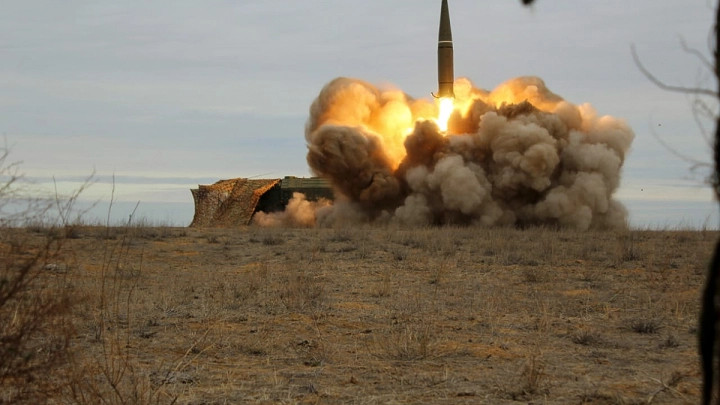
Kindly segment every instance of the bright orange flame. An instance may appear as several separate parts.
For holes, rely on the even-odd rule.
[[[439,100],[439,114],[437,119],[437,123],[439,128],[442,132],[446,132],[448,127],[448,121],[453,111],[454,107],[454,99],[446,97]]]

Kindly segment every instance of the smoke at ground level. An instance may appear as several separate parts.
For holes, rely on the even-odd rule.
[[[633,132],[623,120],[598,114],[589,104],[574,105],[550,91],[538,77],[522,77],[507,81],[490,92],[477,87],[466,78],[455,82],[455,109],[449,120],[447,133],[442,133],[434,119],[438,116],[437,104],[429,100],[415,99],[398,90],[385,90],[360,80],[339,77],[326,85],[311,106],[305,134],[308,149],[307,160],[313,173],[329,180],[337,197],[334,205],[316,213],[316,222],[323,225],[360,222],[397,223],[411,225],[467,224],[480,226],[549,225],[580,229],[626,227],[628,211],[612,196],[619,186],[621,170],[634,136]]]
[[[709,199],[705,201],[688,201],[680,200],[674,201],[622,199],[622,203],[626,206],[629,212],[628,220],[630,228],[635,229],[669,230],[676,229],[720,229],[720,218],[718,214],[717,203]],[[187,227],[192,221],[194,210],[194,204],[190,197],[187,202],[161,202],[156,200],[152,202],[145,202],[141,201],[135,213],[133,224],[141,223],[156,226]],[[80,200],[76,207],[78,213],[82,211],[81,222],[88,224],[102,225],[106,224],[109,202],[102,200],[98,202]],[[114,201],[109,221],[112,226],[122,226],[126,224],[138,201]],[[25,205],[16,207],[18,210],[25,209]]]

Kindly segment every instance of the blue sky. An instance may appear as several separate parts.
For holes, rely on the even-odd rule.
[[[191,187],[233,177],[309,176],[303,130],[309,106],[324,84],[338,76],[356,77],[382,86],[398,88],[417,98],[428,98],[437,85],[436,47],[440,2],[435,0],[299,1],[279,0],[190,2],[186,1],[44,1],[6,2],[0,18],[0,132],[11,149],[11,161],[22,161],[21,169],[38,193],[51,191],[53,176],[61,191],[68,192],[93,171],[98,181],[82,195],[87,200],[109,201],[115,176],[115,201],[131,204],[139,200],[148,219],[186,225],[192,218]],[[719,223],[709,188],[703,185],[704,170],[691,171],[691,164],[668,152],[655,137],[659,137],[679,152],[701,161],[710,162],[709,148],[691,112],[692,97],[660,90],[644,77],[634,63],[629,49],[633,43],[645,65],[658,77],[671,84],[716,88],[715,82],[696,57],[682,50],[680,39],[707,55],[713,10],[708,0],[610,0],[599,2],[568,0],[541,0],[531,9],[523,8],[517,0],[450,0],[456,76],[469,77],[477,87],[491,89],[513,76],[538,75],[551,90],[573,103],[591,103],[598,112],[626,119],[636,134],[617,197],[629,207],[631,221],[635,226]]]

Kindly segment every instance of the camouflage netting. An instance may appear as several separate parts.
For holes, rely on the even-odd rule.
[[[255,211],[260,198],[269,190],[279,183],[282,179],[273,179],[251,180],[244,178],[238,178],[227,180],[221,180],[211,185],[199,185],[197,189],[191,189],[195,204],[195,215],[190,227],[227,227],[244,226],[249,224]]]

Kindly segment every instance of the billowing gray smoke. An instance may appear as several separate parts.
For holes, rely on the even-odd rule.
[[[317,221],[329,224],[346,221],[377,221],[407,224],[469,224],[485,226],[547,224],[582,229],[626,226],[626,209],[611,197],[619,185],[621,168],[634,136],[632,130],[621,120],[609,116],[599,117],[588,104],[576,106],[549,91],[538,77],[522,77],[506,82],[491,92],[475,88],[468,79],[456,80],[454,110],[449,120],[447,132],[441,132],[436,121],[438,106],[426,100],[415,100],[397,90],[383,91],[358,79],[338,78],[326,85],[312,104],[305,134],[308,146],[307,160],[314,173],[331,181],[338,198],[333,206],[317,212]]]

